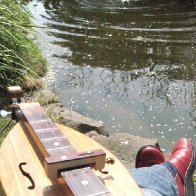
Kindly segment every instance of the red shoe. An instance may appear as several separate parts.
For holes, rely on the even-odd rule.
[[[163,154],[160,149],[158,145],[155,146],[151,145],[145,145],[147,146],[143,146],[138,152],[136,158],[135,168],[145,167],[149,167],[154,165],[157,164],[163,163],[165,160]]]
[[[196,154],[194,145],[192,141],[188,139],[184,138],[181,138],[175,145],[173,149],[172,153],[168,161],[173,164],[176,168],[177,169],[177,173],[175,179],[179,192],[179,196],[195,196],[194,191],[193,175],[196,168]]]

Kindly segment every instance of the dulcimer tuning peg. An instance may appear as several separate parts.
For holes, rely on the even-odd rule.
[[[7,96],[10,101],[12,101],[12,103],[19,103],[21,102],[21,98],[23,94],[23,91],[20,86],[9,86],[11,87],[7,87]]]

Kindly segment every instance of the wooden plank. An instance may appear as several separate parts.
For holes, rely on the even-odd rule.
[[[63,195],[59,187],[55,182],[51,183],[51,181],[47,178],[42,165],[39,159],[32,146],[20,125],[21,124],[17,124],[10,132],[4,141],[1,147],[0,152],[0,166],[1,170],[0,175],[0,180],[5,191],[8,196],[14,196],[18,195],[23,196],[34,196],[34,195],[38,196],[45,195],[50,196]],[[115,163],[111,165],[106,164],[104,171],[108,171],[108,174],[104,174],[98,171],[94,172],[99,176],[100,176],[106,186],[111,193],[116,196],[128,196],[132,195],[137,196],[141,196],[142,194],[139,188],[127,170],[114,155],[112,155],[109,151],[93,140],[86,136],[70,128],[58,124],[58,127],[64,135],[68,138],[70,142],[79,152],[84,151],[89,151],[93,149],[101,149],[105,152],[107,158],[111,157],[115,159]],[[21,162],[25,162],[28,164],[24,166],[24,170],[30,174],[35,183],[35,188],[31,190],[27,188],[30,184],[29,180],[23,175],[19,169],[19,165]]]

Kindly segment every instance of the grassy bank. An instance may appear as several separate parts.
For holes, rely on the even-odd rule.
[[[0,106],[4,100],[3,92],[6,87],[10,85],[20,85],[24,87],[30,86],[34,83],[35,85],[38,78],[43,75],[46,70],[46,64],[37,46],[33,41],[33,31],[31,27],[32,25],[30,21],[29,14],[27,10],[14,0],[0,0],[0,62],[0,93],[1,91],[0,100]]]
[[[39,83],[39,77],[44,75],[46,68],[46,63],[34,41],[32,25],[30,21],[30,17],[28,11],[23,7],[15,0],[0,0],[0,109],[4,108],[6,103],[5,92],[6,87],[12,85],[19,85],[23,87],[23,89],[31,89],[37,87]],[[0,119],[0,129],[7,123],[9,119]],[[0,134],[0,146],[2,142],[8,131],[7,129],[6,131]],[[0,195],[4,195],[4,194],[2,189],[0,185]]]
[[[46,70],[46,62],[42,56],[40,51],[34,42],[32,25],[30,21],[30,17],[28,11],[18,3],[14,0],[0,0],[0,109],[4,108],[6,103],[5,92],[6,87],[12,85],[19,85],[23,87],[23,89],[28,89],[37,87],[40,84],[36,81],[39,81],[39,76],[43,76]],[[5,120],[0,119],[0,129],[6,124]],[[0,138],[0,144],[2,141],[3,135],[1,133]]]

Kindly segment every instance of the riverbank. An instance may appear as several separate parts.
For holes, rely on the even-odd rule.
[[[11,58],[1,58],[3,63],[0,68],[2,75],[0,75],[0,88],[2,92],[5,92],[6,87],[10,85],[21,85],[27,91],[34,89],[34,90],[41,87],[41,83],[40,77],[43,76],[46,71],[46,64],[37,46],[33,41],[35,38],[32,32],[32,27],[27,10],[23,7],[12,0],[7,0],[9,1],[2,0],[2,6],[0,10],[4,20],[1,20],[0,35],[2,37],[1,46],[4,47],[0,50],[2,55]],[[156,141],[133,136],[128,134],[116,134],[109,136],[108,132],[101,123],[81,115],[64,107],[58,100],[58,98],[54,98],[53,93],[46,90],[42,90],[35,93],[32,98],[33,102],[38,96],[38,100],[43,105],[45,105],[49,115],[57,122],[73,128],[90,136],[102,144],[110,150],[127,166],[134,165],[134,161],[137,150],[143,144],[152,144]],[[5,104],[5,93],[2,94],[0,105]],[[10,32],[5,40],[5,30]],[[3,140],[7,133],[1,138]],[[40,98],[38,95],[40,92]]]
[[[138,151],[142,146],[147,145],[155,145],[156,141],[152,139],[148,138],[143,138],[139,136],[135,136],[127,133],[117,133],[110,135],[108,130],[106,130],[103,124],[88,117],[86,117],[70,109],[63,106],[60,102],[58,98],[54,93],[47,89],[42,89],[42,90],[34,92],[33,95],[26,97],[28,101],[38,101],[46,110],[49,116],[56,122],[65,125],[83,133],[87,135],[105,147],[115,155],[122,163],[126,168],[135,168],[135,161],[136,155]],[[169,157],[170,153],[163,152],[166,159]],[[194,181],[196,181],[196,177],[194,177]],[[196,190],[196,184],[195,187]]]
[[[48,98],[48,93],[44,92],[44,94],[42,91],[42,95],[45,94],[45,96],[42,101],[45,102],[46,108],[53,119],[57,122],[70,126],[83,132],[87,129],[87,126],[89,128],[88,135],[99,142],[103,145],[105,146],[119,158],[126,167],[130,167],[134,166],[134,161],[136,153],[141,146],[145,144],[153,144],[154,142],[153,140],[149,140],[144,138],[142,138],[128,134],[116,134],[107,137],[107,130],[104,129],[101,123],[99,125],[99,122],[95,122],[91,119],[81,117],[81,116],[70,109],[64,108],[62,104],[56,100]],[[80,119],[79,122],[74,119]],[[52,113],[55,111],[56,109],[56,113]],[[89,125],[90,121],[92,124]],[[96,126],[94,124],[98,123]],[[97,126],[99,127],[100,125],[100,130]],[[86,119],[87,123],[85,121]]]
[[[0,109],[6,103],[5,94],[5,90],[7,86],[14,85],[19,85],[26,89],[26,90],[35,89],[41,86],[40,83],[40,79],[45,73],[47,68],[46,66],[46,62],[41,53],[38,47],[34,42],[36,37],[32,29],[33,25],[30,20],[29,12],[19,2],[12,0],[0,0],[1,4],[0,9],[0,93]]]
[[[44,106],[47,112],[52,119],[57,122],[72,128],[81,132],[87,135],[105,147],[115,155],[122,163],[126,168],[135,168],[135,161],[136,155],[138,151],[142,146],[147,145],[155,145],[156,141],[149,138],[144,138],[125,133],[117,133],[110,136],[109,133],[103,126],[102,122],[98,122],[88,117],[83,116],[72,110],[63,106],[60,102],[57,96],[52,92],[47,89],[42,89],[42,90],[34,92],[32,96],[26,97],[28,101],[37,101]],[[169,157],[170,153],[163,152],[166,160]],[[194,176],[195,188],[196,192],[196,173]]]
[[[130,167],[134,167],[135,163],[135,158],[137,153],[141,146],[149,144],[153,145],[157,142],[149,138],[144,138],[125,133],[117,133],[109,136],[109,131],[105,129],[104,125],[100,122],[94,120],[88,117],[82,115],[70,109],[63,106],[60,102],[57,96],[52,92],[47,89],[43,89],[34,93],[32,95],[25,98],[30,102],[34,101],[38,101],[46,110],[49,116],[56,122],[65,125],[83,133],[87,135],[101,144],[109,150],[122,162],[124,166],[128,168]]]

